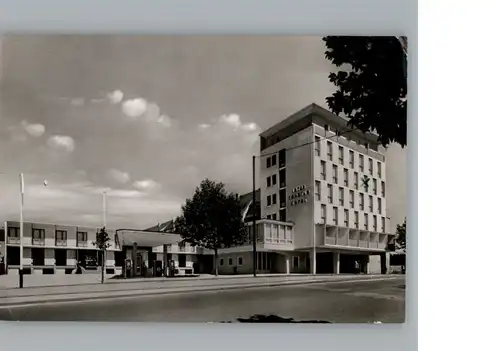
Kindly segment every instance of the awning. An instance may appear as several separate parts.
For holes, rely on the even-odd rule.
[[[176,244],[182,240],[180,234],[168,233],[161,233],[157,232],[141,231],[124,230],[118,231],[115,235],[115,243],[121,247],[126,246],[133,246],[134,243],[141,247],[156,247],[161,246],[167,244]]]

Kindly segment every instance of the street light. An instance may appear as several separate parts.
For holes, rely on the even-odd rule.
[[[21,172],[20,177],[20,253],[19,284],[19,288],[23,288],[23,249],[24,229],[24,221],[23,217],[24,205],[24,176]]]

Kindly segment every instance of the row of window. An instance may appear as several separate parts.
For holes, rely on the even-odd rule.
[[[269,168],[276,166],[277,162],[277,158],[279,162],[279,168],[285,167],[286,163],[286,149],[283,149],[278,152],[278,158],[276,154],[271,155],[266,158],[266,167]]]
[[[370,187],[370,183],[374,195],[378,195],[378,180],[375,178],[370,179],[369,177],[365,176],[360,179],[358,172],[354,172],[353,187],[354,189],[359,190],[360,187],[367,192]],[[321,160],[320,167],[320,176],[321,180],[327,180],[326,171],[326,162]],[[348,187],[350,186],[349,171],[346,167],[343,170],[343,182],[344,186]],[[334,184],[338,184],[338,166],[333,164],[332,169],[332,180]],[[385,182],[381,180],[381,187],[380,191],[382,197],[385,197]]]
[[[45,241],[45,229],[37,229],[33,228],[31,236],[34,242],[39,241]],[[8,230],[8,238],[11,242],[20,239],[20,228],[10,227]],[[67,240],[67,231],[61,230],[55,230],[56,245],[59,243],[65,243]],[[86,232],[77,231],[77,242],[87,242],[88,238],[88,233]]]
[[[238,266],[242,266],[243,264],[243,257],[238,257],[237,260],[237,264]],[[234,265],[233,258],[229,257],[227,261],[228,261],[228,266],[232,266]],[[222,258],[219,261],[219,266],[224,266],[225,260],[226,259]]]
[[[321,156],[321,137],[315,135],[315,152],[316,156]],[[333,161],[333,142],[327,140],[327,156],[328,160]],[[338,146],[339,155],[338,162],[340,165],[344,165],[344,146]],[[355,155],[353,150],[349,150],[349,167],[354,169],[354,165]],[[365,160],[363,154],[359,154],[359,171],[364,172]],[[373,159],[368,156],[368,170],[369,174],[373,176]],[[380,161],[377,161],[377,174],[380,179],[382,175],[382,165]]]
[[[268,219],[273,220],[278,220],[282,222],[286,222],[286,209],[280,209],[279,212],[279,220],[276,213],[269,214],[265,217]]]
[[[317,180],[315,183],[315,199],[318,201],[322,201],[321,187],[321,183]],[[333,204],[333,184],[327,184],[327,199],[328,203]],[[338,198],[340,206],[345,207],[345,195],[344,197],[345,190],[343,187],[339,187],[339,196]],[[365,211],[365,193],[359,193],[359,208],[361,211]],[[354,208],[355,194],[354,190],[349,190],[349,207],[353,209]],[[369,202],[368,205],[368,212],[374,212],[373,208],[374,206],[374,198],[372,195],[368,195]],[[378,214],[382,214],[382,198],[377,197],[377,210]]]
[[[279,180],[280,188],[282,188],[286,186],[286,173],[285,169],[281,169],[279,172]],[[272,174],[266,178],[266,181],[267,187],[271,187],[276,185],[277,183],[277,174]]]
[[[343,223],[345,227],[349,227],[349,222],[350,218],[348,209],[344,209],[344,223]],[[321,219],[326,223],[327,217],[326,205],[322,204],[321,207]],[[338,208],[333,206],[333,223],[338,226]],[[356,229],[359,229],[359,212],[354,210],[354,225]],[[372,219],[373,231],[377,231],[378,225],[377,216],[373,214]],[[364,229],[368,231],[369,222],[368,224],[369,216],[366,212],[364,215]],[[381,219],[381,226],[382,232],[385,232],[386,219],[383,216]]]

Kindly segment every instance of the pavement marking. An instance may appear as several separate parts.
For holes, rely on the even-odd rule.
[[[139,294],[135,295],[119,296],[107,296],[92,298],[84,298],[76,300],[58,301],[40,301],[28,303],[14,303],[10,305],[0,305],[0,309],[27,308],[32,307],[48,306],[70,304],[80,304],[113,300],[122,300],[164,296],[171,296],[201,293],[212,293],[235,290],[238,289],[256,289],[269,288],[298,287],[306,285],[335,284],[355,283],[366,282],[387,281],[400,279],[400,277],[384,277],[380,278],[350,279],[337,281],[333,280],[294,282],[285,283],[281,282],[276,284],[237,286],[232,287],[230,286],[210,287],[205,290],[202,289],[190,291],[171,291]]]

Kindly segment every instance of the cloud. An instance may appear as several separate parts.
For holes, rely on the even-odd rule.
[[[134,98],[136,99],[131,99],[127,100],[122,103],[122,110],[124,114],[128,116],[133,118],[137,118],[141,116],[147,111],[148,105],[147,101],[145,99],[141,98]]]
[[[241,120],[239,115],[235,114],[225,114],[221,116],[220,116],[219,120],[223,123],[236,129],[241,125]]]
[[[209,124],[200,124],[198,127],[201,129],[207,129],[211,127],[211,125]]]
[[[85,99],[83,98],[73,98],[70,100],[70,104],[74,106],[83,106],[85,103]]]
[[[149,179],[144,179],[146,180],[135,181],[133,184],[134,187],[141,190],[150,190],[154,188],[159,186],[159,184],[153,180]]]
[[[25,121],[22,121],[21,124],[22,127],[25,131],[27,133],[31,136],[37,138],[42,136],[45,132],[45,126],[42,124],[31,124]]]
[[[172,126],[172,120],[169,116],[165,115],[160,115],[157,120],[157,123],[164,127],[168,128]]]
[[[125,184],[129,182],[130,180],[130,175],[126,172],[115,169],[110,169],[112,170],[108,171],[108,176],[112,179],[122,184]]]
[[[70,152],[74,151],[75,147],[75,143],[73,139],[69,136],[60,135],[56,135],[49,138],[48,141],[49,146],[50,146],[56,149],[60,149],[65,151]]]
[[[257,124],[253,122],[249,123],[247,123],[243,125],[242,124],[242,129],[246,131],[253,132],[251,131],[256,131],[258,128]]]
[[[112,92],[107,94],[108,99],[109,99],[112,104],[119,104],[122,100],[124,96],[124,94],[123,92],[119,90],[116,90]]]

